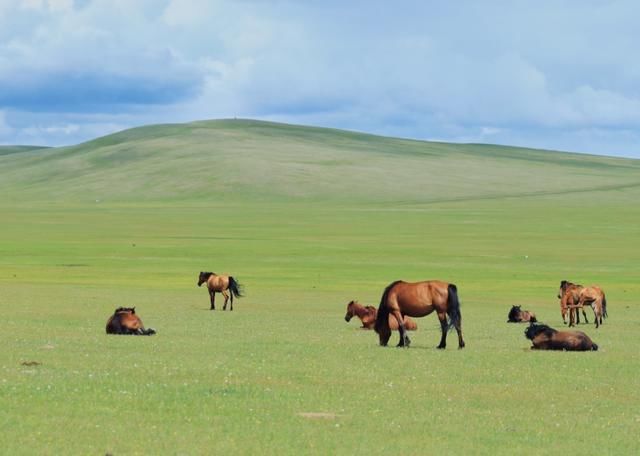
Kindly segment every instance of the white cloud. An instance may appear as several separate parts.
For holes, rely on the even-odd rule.
[[[542,0],[536,4],[464,1],[455,3],[410,1],[393,3],[372,0],[364,10],[357,2],[234,1],[170,0],[162,3],[152,0],[27,0],[23,2],[0,0],[0,109],[7,113],[3,123],[16,127],[15,116],[33,118],[12,131],[16,137],[29,131],[41,138],[76,140],[98,130],[91,116],[110,116],[105,125],[126,125],[234,116],[267,118],[406,136],[537,143],[533,132],[542,132],[564,148],[572,141],[582,146],[581,135],[614,141],[614,131],[640,131],[640,63],[633,58],[640,33],[635,21],[640,9],[635,1],[570,3]],[[73,118],[68,122],[43,121],[42,113],[61,113]],[[74,132],[64,128],[70,125],[78,125]],[[23,88],[22,98],[17,97],[17,88]],[[633,154],[636,146],[630,142],[628,148]],[[121,104],[113,110],[114,98]],[[630,141],[633,135],[619,135]]]

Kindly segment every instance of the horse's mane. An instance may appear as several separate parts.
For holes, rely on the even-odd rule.
[[[542,333],[546,334],[547,336],[551,336],[558,331],[554,329],[545,324],[536,323],[532,322],[529,327],[525,331],[525,335],[528,339],[532,339],[539,334]]]
[[[389,293],[394,286],[403,280],[396,280],[387,286],[384,291],[379,305],[378,310],[376,321],[374,327],[375,331],[379,333],[382,328],[388,325],[388,319],[389,311],[386,304],[387,298]]]
[[[135,307],[131,308],[127,307],[119,307],[114,311],[114,315],[115,314],[122,312],[128,312],[134,314],[135,314]]]
[[[200,273],[201,277],[203,274],[207,280],[211,275],[215,275],[215,273],[213,272],[202,272]]]

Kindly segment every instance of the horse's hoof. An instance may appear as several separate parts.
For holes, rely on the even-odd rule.
[[[442,350],[446,348],[446,346],[445,346],[440,345],[435,348]]]

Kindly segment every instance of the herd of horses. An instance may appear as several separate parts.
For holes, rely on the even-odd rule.
[[[372,306],[365,306],[355,301],[348,302],[345,318],[347,322],[355,315],[362,321],[362,329],[373,329],[378,333],[380,345],[387,346],[392,330],[398,330],[400,334],[399,347],[408,347],[410,343],[407,331],[416,330],[417,326],[410,317],[423,317],[435,311],[441,325],[441,340],[437,348],[442,349],[446,348],[446,338],[449,330],[455,327],[458,337],[458,347],[462,349],[465,345],[462,333],[462,319],[456,285],[440,281],[426,281],[414,283],[395,281],[384,290],[378,309]],[[525,337],[532,341],[531,349],[577,351],[596,351],[598,347],[583,331],[560,331],[538,322],[535,313],[514,305],[509,312],[507,322],[514,323],[528,322],[529,325],[525,331]],[[562,280],[558,294],[563,320],[566,325],[568,314],[570,327],[580,323],[578,312],[582,311],[586,323],[588,323],[585,307],[592,307],[597,329],[607,316],[605,295],[601,288],[596,286],[585,287]]]
[[[398,347],[409,347],[411,342],[407,332],[417,330],[417,325],[412,318],[420,318],[435,312],[441,327],[441,337],[438,349],[445,349],[447,336],[450,329],[456,329],[459,349],[465,348],[462,330],[462,318],[456,285],[438,280],[421,281],[412,283],[399,280],[391,283],[384,290],[378,308],[363,305],[356,301],[349,301],[345,318],[348,323],[355,315],[362,321],[362,329],[372,329],[378,334],[380,346],[387,346],[393,330],[399,332]],[[525,333],[526,338],[532,341],[531,349],[577,351],[595,351],[599,347],[582,331],[559,331],[537,321],[535,313],[514,305],[509,312],[507,323],[529,322]],[[584,322],[588,323],[585,307],[592,307],[597,329],[607,316],[605,293],[599,286],[583,286],[562,280],[558,294],[563,322],[571,327],[580,323],[579,312],[583,312]],[[200,272],[197,283],[199,287],[206,284],[210,299],[210,309],[215,311],[215,293],[221,293],[224,298],[223,310],[227,309],[227,303],[230,299],[230,311],[233,311],[233,299],[242,297],[241,286],[233,276],[219,275],[212,272]],[[108,334],[152,335],[157,332],[151,328],[146,329],[133,308],[119,307],[109,319],[105,328]]]

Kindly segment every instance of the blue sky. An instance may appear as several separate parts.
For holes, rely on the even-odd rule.
[[[218,118],[243,117],[349,129],[385,135],[448,141],[497,143],[640,158],[640,26],[640,4],[635,1],[563,0],[547,1],[427,1],[239,0],[231,1],[173,0],[0,0],[0,144],[68,145],[138,125]]]

